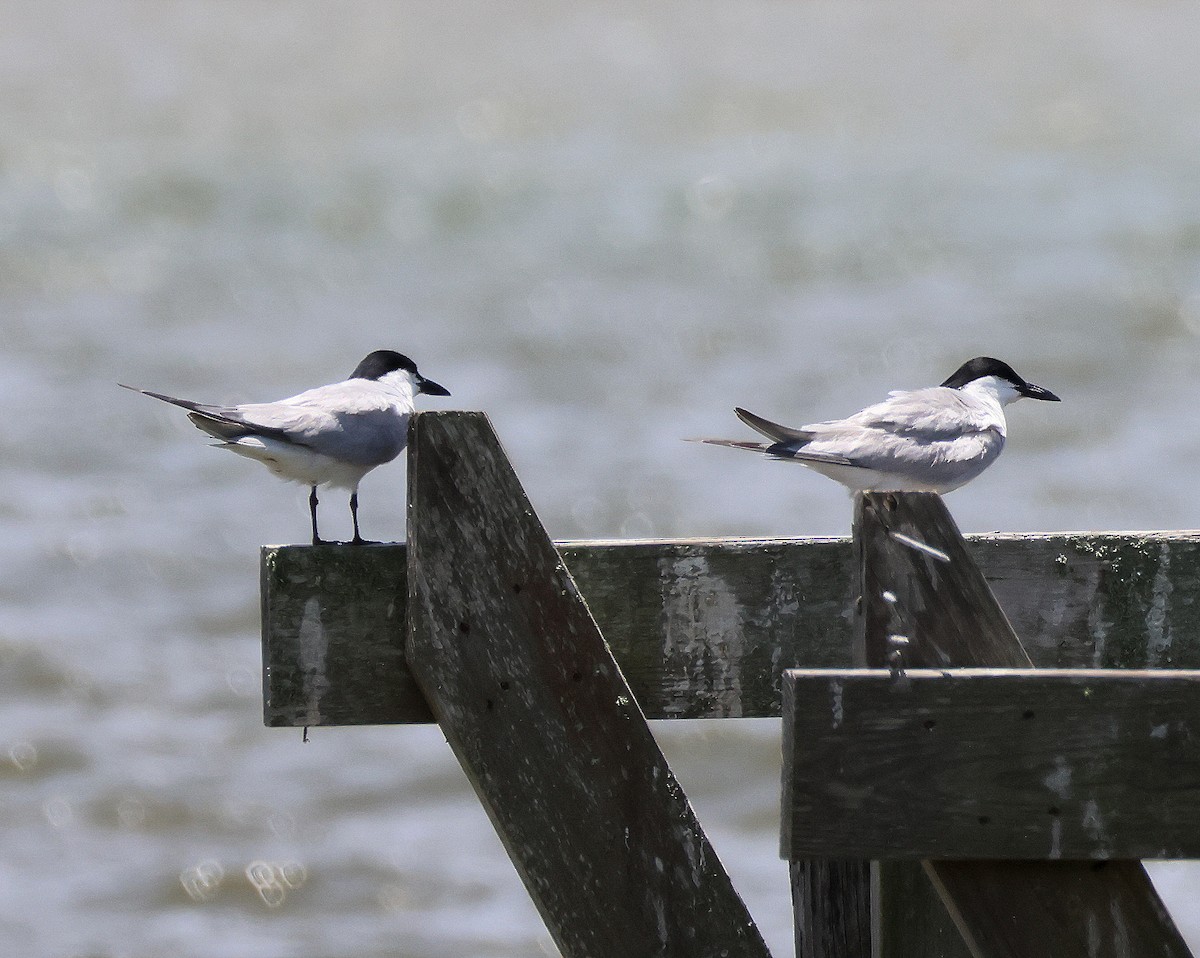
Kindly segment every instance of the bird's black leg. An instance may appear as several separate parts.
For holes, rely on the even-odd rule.
[[[317,490],[317,486],[312,485],[309,500],[312,528],[312,544],[315,546],[323,543],[318,534],[317,519],[317,507],[318,503]]]
[[[366,540],[361,537],[358,522],[358,504],[357,491],[355,490],[351,495],[349,501],[353,524],[354,536],[352,540],[352,544],[367,544],[372,543],[372,540]]]

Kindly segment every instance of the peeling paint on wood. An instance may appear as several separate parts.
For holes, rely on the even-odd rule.
[[[558,542],[558,549],[610,645],[644,713],[653,718],[776,717],[780,714],[780,674],[785,667],[851,667],[856,573],[849,539]],[[967,536],[968,548],[1037,667],[1200,668],[1200,533],[1143,533]],[[263,550],[265,720],[268,725],[345,724],[428,721],[431,717],[406,669],[396,636],[407,616],[405,546],[272,546]],[[310,723],[298,647],[299,628],[309,602],[316,598],[326,641],[326,670],[337,678],[321,701],[321,723]]]
[[[403,563],[388,562],[396,547],[377,545],[355,546],[322,545],[297,554],[292,547],[264,548],[262,556],[264,721],[270,726],[301,726],[430,722],[432,715],[404,660],[403,641],[407,604],[407,570]]]

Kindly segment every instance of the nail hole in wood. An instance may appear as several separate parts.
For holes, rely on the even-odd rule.
[[[1036,716],[1033,710],[1027,710],[1022,713],[1022,718],[1026,720],[1032,719]]]
[[[980,825],[986,825],[990,824],[991,820],[989,816],[983,815],[985,816],[979,816],[978,821]]]
[[[470,627],[468,623],[464,621],[459,621],[458,628],[461,634],[469,634],[470,630]]]
[[[1050,806],[1048,809],[1048,814],[1052,816],[1058,816],[1061,810],[1056,806]]]
[[[502,681],[500,684],[500,688],[505,691],[509,690],[510,686],[510,683],[506,681]]]
[[[936,720],[931,719],[924,721],[924,728],[930,732],[936,725]]]

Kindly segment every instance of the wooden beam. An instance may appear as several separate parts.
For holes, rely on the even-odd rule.
[[[874,932],[876,939],[880,944],[878,955],[882,958],[978,958],[979,952],[971,952],[921,862],[885,860],[872,862],[873,886],[876,890]]]
[[[869,862],[845,859],[801,859],[790,861],[791,888],[801,890],[793,894],[796,950],[797,958],[871,958],[871,914],[872,900]]]
[[[722,954],[769,958],[763,942],[657,746],[637,704],[575,584],[537,518],[487,420],[482,414],[463,413],[417,418],[409,446],[409,574],[408,661],[441,726],[565,958],[627,958],[632,955],[697,956]]]
[[[849,539],[699,540],[622,543],[558,543],[559,551],[588,602],[646,715],[653,718],[779,717],[781,672],[787,667],[836,668],[861,664],[852,656],[856,567]],[[974,536],[966,546],[1039,667],[1200,668],[1200,534],[1188,532]],[[406,618],[406,554],[404,545],[267,547],[263,551],[264,720],[272,726],[371,724],[430,720],[429,709],[416,691],[395,638],[396,623]]]
[[[1032,955],[1077,958],[1186,958],[1191,955],[1139,863],[1126,861],[1068,862],[1054,863],[945,861],[925,862],[926,870],[949,906],[974,958],[1027,958]],[[930,958],[934,951],[901,951],[905,958]]]
[[[927,859],[922,864],[974,958],[1026,958],[1030,955],[1053,955],[1057,958],[1142,958],[1147,955],[1177,958],[1191,955],[1138,861],[1108,861],[1101,869],[1088,862],[1036,862],[946,861]],[[933,660],[947,667],[1007,667],[1025,658],[1020,644],[991,595],[958,530],[940,498],[931,494],[867,494],[860,496],[856,506],[856,527],[863,555],[861,622],[889,635],[904,634],[908,644],[889,643],[886,635],[864,636],[864,647],[889,656],[900,649],[900,658],[892,663],[912,668]],[[878,942],[881,958],[914,958],[932,953],[926,944],[911,937]],[[884,913],[894,892],[889,886],[888,868],[911,869],[911,864],[880,865],[880,894]],[[1163,636],[1175,634],[1161,629],[1165,587],[1155,615],[1142,621],[1141,631]],[[909,892],[914,884],[906,877],[898,885]],[[1140,578],[1137,567],[1127,567],[1126,574]],[[882,666],[890,663],[869,660],[867,665]]]
[[[264,724],[284,727],[433,722],[433,715],[404,658],[403,639],[408,607],[407,554],[404,546],[361,545],[357,546],[325,545],[314,547],[263,548],[261,565],[264,703]]]
[[[966,858],[1021,859],[1200,858],[1200,755],[1200,671],[1020,670],[791,670],[785,673],[785,721],[791,725],[790,752],[784,752],[784,857],[849,855],[878,859]]]

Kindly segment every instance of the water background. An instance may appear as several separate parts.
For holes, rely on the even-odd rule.
[[[1009,447],[995,467],[948,502],[967,531],[1193,528],[1200,458],[1200,74],[1194,68],[1200,9],[1180,2],[683,2],[341,3],[7,0],[0,2],[0,946],[34,958],[528,956],[554,947],[436,729],[358,728],[299,733],[260,727],[257,547],[306,538],[305,491],[207,445],[180,414],[115,387],[118,380],[208,401],[268,400],[344,376],[372,348],[399,348],[452,390],[454,408],[487,409],[545,524],[556,538],[845,534],[851,504],[838,486],[803,471],[678,441],[693,434],[743,435],[733,404],[796,423],[846,414],[896,388],[937,383],[970,355],[996,354],[1065,401],[1012,408]],[[777,860],[778,745],[772,722],[658,725],[668,755],[777,956],[791,953],[786,867]],[[364,534],[403,538],[403,466],[377,470],[361,487]],[[1193,871],[1168,864],[1155,872],[1194,948],[1200,945]],[[323,528],[347,536],[349,514],[331,494]]]

